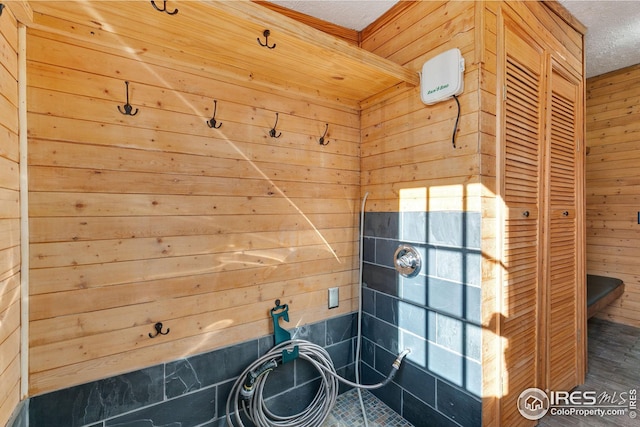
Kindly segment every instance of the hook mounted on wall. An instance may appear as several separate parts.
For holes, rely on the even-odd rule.
[[[266,47],[270,49],[274,49],[276,46],[275,42],[273,45],[269,46],[268,42],[268,38],[270,35],[270,30],[266,29],[263,31],[263,35],[265,38],[264,44],[258,36],[257,40],[258,42],[261,46]]]
[[[167,1],[165,0],[163,2],[163,6],[164,7],[160,8],[156,5],[154,0],[151,0],[151,3],[154,8],[158,11],[160,12],[164,12],[169,15],[174,15],[178,13],[178,9],[177,8],[170,12],[167,9]]]
[[[278,121],[278,114],[276,111],[276,121],[272,129],[270,130],[269,135],[273,138],[278,138],[280,137],[282,133],[280,132],[276,134],[276,128]]]
[[[327,139],[325,142],[325,138],[327,134],[328,130],[328,124],[327,122],[324,133],[319,139],[319,144],[323,146],[325,146],[329,144],[329,142]]]
[[[5,6],[3,3],[0,3],[0,17],[2,14],[3,10]]]
[[[159,335],[166,335],[170,332],[170,328],[167,328],[166,332],[162,332],[163,326],[164,325],[160,322],[157,322],[154,326],[156,333],[152,335],[151,333],[148,334],[150,338],[154,338],[158,336]]]
[[[211,119],[206,121],[207,125],[211,128],[218,129],[222,126],[222,123],[218,123],[215,118],[216,114],[217,106],[217,100],[214,100],[214,108],[213,115]]]
[[[125,80],[126,90],[126,104],[124,104],[122,109],[119,105],[118,107],[118,111],[119,110],[121,114],[133,116],[137,114],[139,110],[137,107],[135,110],[135,112],[133,112],[133,108],[129,102],[129,82]]]

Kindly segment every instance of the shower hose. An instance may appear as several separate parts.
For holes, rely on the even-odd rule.
[[[398,355],[387,378],[380,383],[369,385],[358,384],[340,377],[336,372],[329,354],[323,347],[305,340],[293,339],[279,344],[247,367],[234,383],[226,403],[227,422],[228,426],[244,427],[241,410],[245,413],[247,418],[257,427],[319,427],[328,416],[335,404],[338,393],[338,381],[342,382],[352,387],[372,390],[382,387],[392,381],[400,367],[402,361],[410,350],[405,350]],[[298,358],[305,360],[315,367],[320,374],[321,384],[313,399],[306,408],[299,413],[289,416],[282,416],[275,414],[268,409],[263,398],[264,386],[270,372],[277,367],[282,360],[282,351],[297,346],[299,350]]]

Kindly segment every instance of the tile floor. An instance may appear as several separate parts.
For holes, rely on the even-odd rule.
[[[357,390],[353,389],[339,396],[332,412],[321,427],[364,427],[364,422],[362,416]],[[369,427],[412,427],[412,425],[387,406],[370,392],[364,390],[362,394]]]
[[[585,383],[576,390],[594,390],[600,393],[607,390],[611,394],[633,389],[640,393],[640,329],[597,319],[590,319],[588,327],[588,353],[589,367]],[[625,427],[640,426],[640,405],[638,405],[637,418],[631,418],[628,412],[621,416],[596,417],[592,416],[546,416],[539,422],[538,427]],[[333,411],[322,427],[364,427],[356,390],[354,389],[339,396]],[[412,427],[410,423],[402,418],[367,390],[362,392],[370,427]]]
[[[577,387],[576,390],[589,391],[596,391],[599,397],[604,391],[611,397],[612,401],[622,405],[622,398],[627,398],[624,405],[627,409],[624,415],[610,416],[547,415],[540,420],[539,427],[635,427],[640,426],[640,404],[636,404],[636,410],[629,411],[628,405],[630,390],[635,390],[636,396],[640,389],[640,329],[594,318],[588,321],[588,370],[585,383]]]

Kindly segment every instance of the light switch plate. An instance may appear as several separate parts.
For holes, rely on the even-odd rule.
[[[339,290],[338,286],[333,288],[329,288],[328,293],[328,308],[330,309],[335,308],[339,306]]]

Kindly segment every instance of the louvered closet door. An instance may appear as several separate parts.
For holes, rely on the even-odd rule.
[[[580,302],[578,285],[582,282],[577,278],[577,223],[576,219],[577,205],[576,182],[578,175],[577,165],[578,113],[581,88],[578,81],[568,78],[553,66],[549,87],[551,92],[548,98],[550,114],[547,139],[548,149],[548,210],[549,214],[548,227],[548,280],[546,281],[548,313],[546,317],[548,337],[547,366],[547,387],[552,390],[570,390],[579,383],[578,365],[581,326],[578,321],[578,306]]]
[[[511,426],[531,424],[518,413],[517,400],[519,393],[538,384],[538,318],[537,314],[540,261],[539,244],[541,153],[540,142],[543,138],[542,115],[542,87],[543,51],[531,40],[526,41],[505,22],[505,70],[503,114],[503,180],[502,191],[506,212],[503,246],[503,267],[501,335],[504,343],[503,396],[501,401],[502,425]]]

